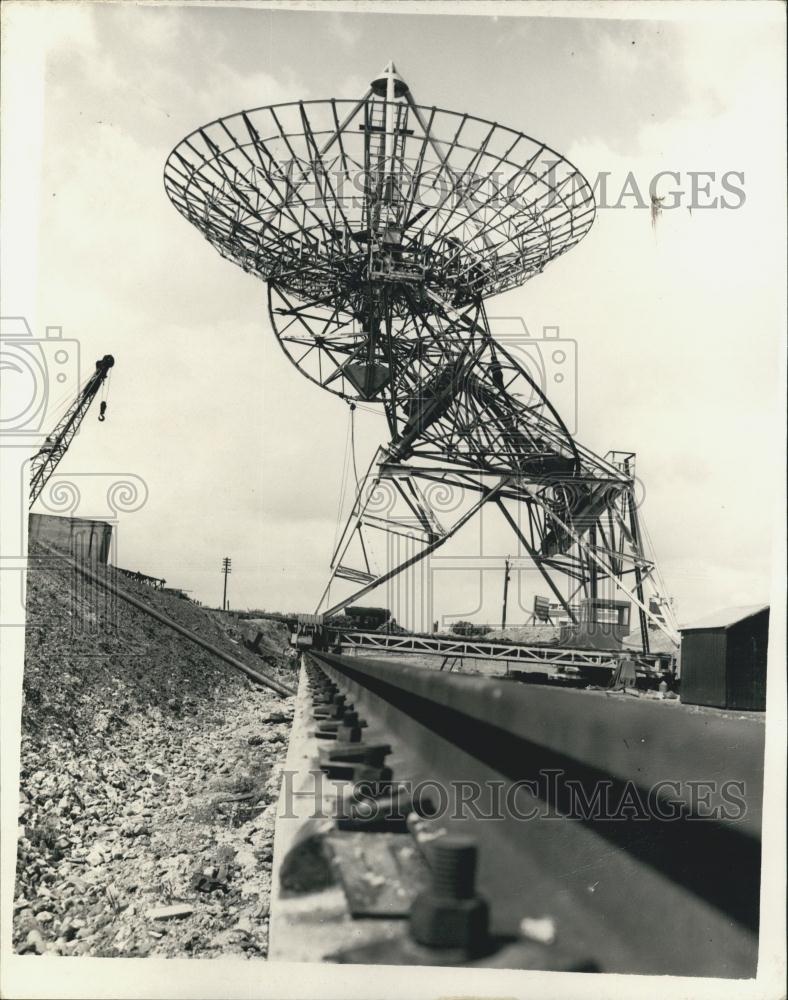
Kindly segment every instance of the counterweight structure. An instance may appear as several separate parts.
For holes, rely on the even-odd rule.
[[[552,597],[576,623],[580,600],[601,598],[600,588],[637,606],[644,652],[648,651],[648,623],[676,637],[649,592],[656,566],[645,554],[634,496],[634,454],[611,453],[602,459],[576,441],[519,353],[494,338],[485,301],[530,279],[583,238],[594,221],[595,205],[590,185],[573,165],[543,143],[501,125],[464,114],[419,105],[391,63],[361,99],[297,102],[239,112],[197,129],[174,148],[165,165],[165,188],[174,205],[225,257],[267,282],[270,322],[288,358],[313,382],[348,401],[380,405],[386,416],[390,441],[379,449],[361,483],[332,560],[330,579],[319,607],[335,614],[441,547],[486,505],[495,505],[515,536],[520,552],[537,566]],[[378,565],[371,555],[379,535],[406,535],[411,544],[407,556]],[[449,525],[440,522],[432,498],[455,489],[471,499]],[[352,591],[332,604],[328,595],[342,580]]]

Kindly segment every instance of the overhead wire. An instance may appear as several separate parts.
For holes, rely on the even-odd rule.
[[[347,480],[348,466],[350,458],[350,448],[351,428],[350,423],[351,415],[348,422],[348,427],[346,433],[346,437],[340,486],[340,494],[338,506],[333,548],[335,549],[338,542],[342,523],[342,519],[347,489]]]
[[[113,368],[110,368],[107,374],[107,376],[102,383],[100,400],[105,401],[108,399],[110,386],[111,381],[113,372]]]
[[[641,511],[639,518],[639,522],[647,543],[650,556],[660,588],[660,595],[665,601],[665,607],[668,612],[669,624],[677,631],[678,624],[672,603],[672,599],[668,595],[666,583],[660,569],[653,541]]]
[[[351,443],[352,463],[357,493],[360,489],[357,468],[355,438],[355,415],[356,405],[352,401],[350,404],[350,427]]]
[[[349,466],[352,453],[352,462],[355,482],[358,490],[358,478],[356,466],[354,431],[354,420],[355,404],[349,400],[349,417],[343,459],[343,464],[341,476],[340,492],[334,538],[333,551],[336,551],[343,525],[343,515],[347,489]],[[330,605],[330,596],[331,586],[330,581],[326,595]]]

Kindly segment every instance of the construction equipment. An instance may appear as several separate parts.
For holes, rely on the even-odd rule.
[[[621,597],[638,607],[643,653],[649,652],[649,627],[660,628],[676,643],[677,631],[652,609],[645,587],[655,590],[656,565],[645,550],[635,500],[634,454],[627,452],[600,457],[578,443],[545,389],[561,393],[574,374],[567,344],[553,337],[542,345],[501,339],[488,319],[484,300],[525,283],[585,237],[595,218],[592,187],[575,167],[546,145],[498,123],[419,104],[391,62],[359,101],[322,100],[263,107],[222,118],[195,130],[174,149],[164,167],[165,190],[177,209],[224,256],[267,283],[271,325],[289,359],[308,379],[346,400],[382,407],[391,440],[379,449],[362,481],[332,559],[330,579],[318,606],[329,618],[426,559],[486,508],[497,508],[518,542],[518,555],[531,561],[572,623],[579,598]],[[452,523],[444,525],[437,515],[446,496],[458,496]],[[330,588],[354,584],[351,593],[337,601]]]
[[[94,399],[104,383],[114,363],[114,357],[108,354],[96,361],[95,370],[88,379],[53,431],[48,435],[38,452],[31,461],[30,491],[29,508],[33,506],[68,449]],[[101,400],[99,421],[105,421],[106,400]]]
[[[291,634],[291,646],[299,650],[315,648],[320,648],[322,644],[324,631],[324,620],[322,615],[316,614],[298,614],[295,629]]]

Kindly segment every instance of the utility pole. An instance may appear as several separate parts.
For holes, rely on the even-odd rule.
[[[507,608],[508,590],[508,586],[510,579],[510,565],[511,565],[509,557],[507,555],[505,562],[504,586],[503,595],[502,624],[502,630],[506,629]]]
[[[231,572],[231,558],[224,556],[222,564],[222,571],[224,575],[224,588],[222,610],[227,610],[227,577]]]

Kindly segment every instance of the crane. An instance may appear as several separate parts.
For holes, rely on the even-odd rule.
[[[114,357],[108,354],[96,361],[95,370],[79,392],[75,399],[52,432],[48,435],[44,443],[31,462],[30,498],[29,507],[33,505],[66,452],[84,417],[114,364]],[[102,400],[99,417],[100,422],[105,419],[106,402]]]

